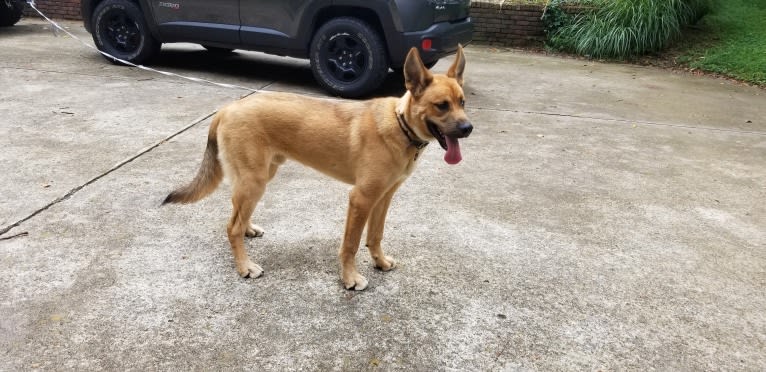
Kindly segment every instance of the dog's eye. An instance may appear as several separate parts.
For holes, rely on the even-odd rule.
[[[461,99],[460,102],[460,106],[463,107],[465,106],[465,102],[464,99]]]
[[[449,108],[449,102],[445,101],[437,103],[434,105],[441,111],[447,111]]]

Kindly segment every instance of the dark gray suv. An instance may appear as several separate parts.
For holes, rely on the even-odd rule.
[[[137,64],[145,63],[158,53],[162,43],[189,42],[200,44],[213,53],[228,53],[235,49],[244,49],[294,57],[310,59],[313,73],[319,83],[333,94],[348,97],[368,95],[382,83],[390,68],[397,70],[402,66],[407,52],[413,46],[419,48],[424,61],[429,68],[444,56],[454,53],[459,43],[466,44],[471,41],[473,26],[469,16],[470,0],[164,0],[82,0],[84,23],[99,49],[116,57]]]

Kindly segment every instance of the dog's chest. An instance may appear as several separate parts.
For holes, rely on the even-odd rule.
[[[405,168],[402,176],[402,180],[403,180],[409,177],[413,172],[417,166],[419,159],[420,161],[420,157],[422,154],[422,150],[417,150],[417,152],[412,155],[409,159],[405,166]]]

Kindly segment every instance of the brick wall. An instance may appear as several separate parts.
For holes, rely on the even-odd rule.
[[[37,8],[49,17],[53,19],[60,19],[81,20],[82,18],[80,12],[80,0],[36,0],[35,4]],[[27,6],[24,13],[28,17],[39,17],[35,11]]]
[[[475,28],[473,38],[474,42],[483,44],[509,46],[515,46],[539,43],[545,40],[544,28],[541,19],[543,12],[543,7],[538,5],[505,5],[501,2],[493,1],[474,1],[472,3],[471,14]]]
[[[474,0],[472,4],[471,15],[475,23],[474,42],[484,44],[509,46],[528,45],[542,42],[545,38],[541,17],[544,9],[538,5],[503,5],[504,1],[492,0]],[[80,20],[80,0],[36,0],[37,7],[51,18]],[[33,10],[27,9],[25,13],[28,16],[36,16]]]

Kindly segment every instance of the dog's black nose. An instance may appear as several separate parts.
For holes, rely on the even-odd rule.
[[[467,137],[472,132],[473,128],[472,124],[469,122],[463,122],[458,125],[458,129],[460,133],[461,133],[463,137]]]

